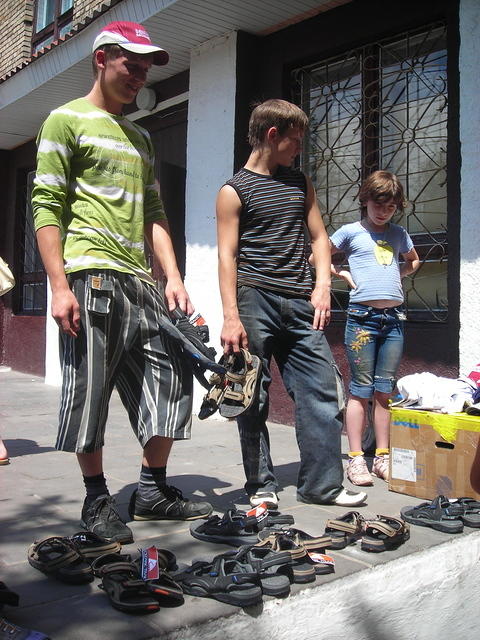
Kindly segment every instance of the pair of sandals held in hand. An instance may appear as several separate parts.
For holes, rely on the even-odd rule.
[[[161,316],[159,320],[160,329],[171,339],[180,345],[182,352],[186,358],[196,378],[208,391],[204,398],[199,414],[199,419],[204,419],[212,415],[218,410],[223,417],[234,418],[247,410],[251,405],[254,399],[260,377],[261,361],[259,357],[251,354],[247,349],[242,349],[237,353],[223,355],[217,364],[215,360],[216,351],[206,344],[209,340],[209,331],[206,325],[197,326],[191,323],[187,315],[177,307],[168,318]],[[213,372],[208,382],[205,376],[206,369]]]
[[[252,405],[257,393],[261,369],[261,361],[259,357],[242,348],[239,352],[226,354],[221,357],[218,364],[224,368],[225,373],[214,372],[209,379],[210,389],[204,397],[198,416],[201,419],[208,418],[218,410],[221,416],[228,418],[234,418],[247,411]]]

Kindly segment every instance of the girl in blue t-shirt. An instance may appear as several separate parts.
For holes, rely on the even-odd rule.
[[[402,304],[404,299],[401,280],[419,267],[419,259],[410,237],[404,228],[391,222],[392,216],[405,207],[403,186],[395,175],[386,171],[375,171],[361,185],[359,196],[362,212],[362,220],[340,227],[330,239],[332,255],[343,251],[348,260],[349,270],[332,267],[332,273],[345,280],[351,288],[345,334],[345,343],[351,372],[350,393],[346,411],[346,426],[350,449],[347,476],[352,483],[358,485],[372,485],[372,479],[364,458],[362,439],[369,399],[373,397],[373,418],[376,441],[376,451],[371,473],[387,481],[389,470],[389,427],[390,419],[388,403],[396,381],[396,375],[403,350],[403,322],[406,318]],[[403,264],[398,263],[400,254],[404,260]]]

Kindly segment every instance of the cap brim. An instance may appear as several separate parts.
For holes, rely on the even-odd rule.
[[[108,32],[102,32],[96,37],[91,51],[95,51],[100,47],[111,44],[115,44],[128,51],[142,55],[153,54],[153,64],[160,66],[167,64],[169,60],[169,55],[166,51],[159,47],[154,45],[141,44],[121,41],[121,38],[116,37],[116,35]]]
[[[164,50],[159,47],[152,45],[145,45],[133,43],[118,43],[119,46],[133,53],[141,54],[142,55],[153,54],[153,64],[160,66],[167,64],[169,60],[169,54]]]

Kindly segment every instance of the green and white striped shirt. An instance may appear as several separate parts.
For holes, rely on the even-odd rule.
[[[148,282],[154,283],[145,259],[144,242],[144,224],[167,218],[153,180],[154,151],[148,132],[122,116],[116,116],[94,106],[85,97],[70,102],[50,113],[38,135],[37,169],[32,198],[32,205],[36,229],[49,225],[59,226],[62,232],[65,273],[95,269],[111,269],[133,274]]]

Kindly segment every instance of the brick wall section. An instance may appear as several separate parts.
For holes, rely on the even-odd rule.
[[[0,79],[31,57],[31,41],[33,29],[34,8],[35,0],[0,0]],[[73,26],[83,22],[88,19],[94,17],[98,14],[107,10],[122,0],[74,0],[73,15]]]
[[[74,0],[74,11],[73,20],[75,24],[93,16],[95,11],[104,11],[118,2],[110,0]]]
[[[34,8],[33,0],[0,0],[0,77],[17,66],[26,59],[30,58],[32,29]]]

